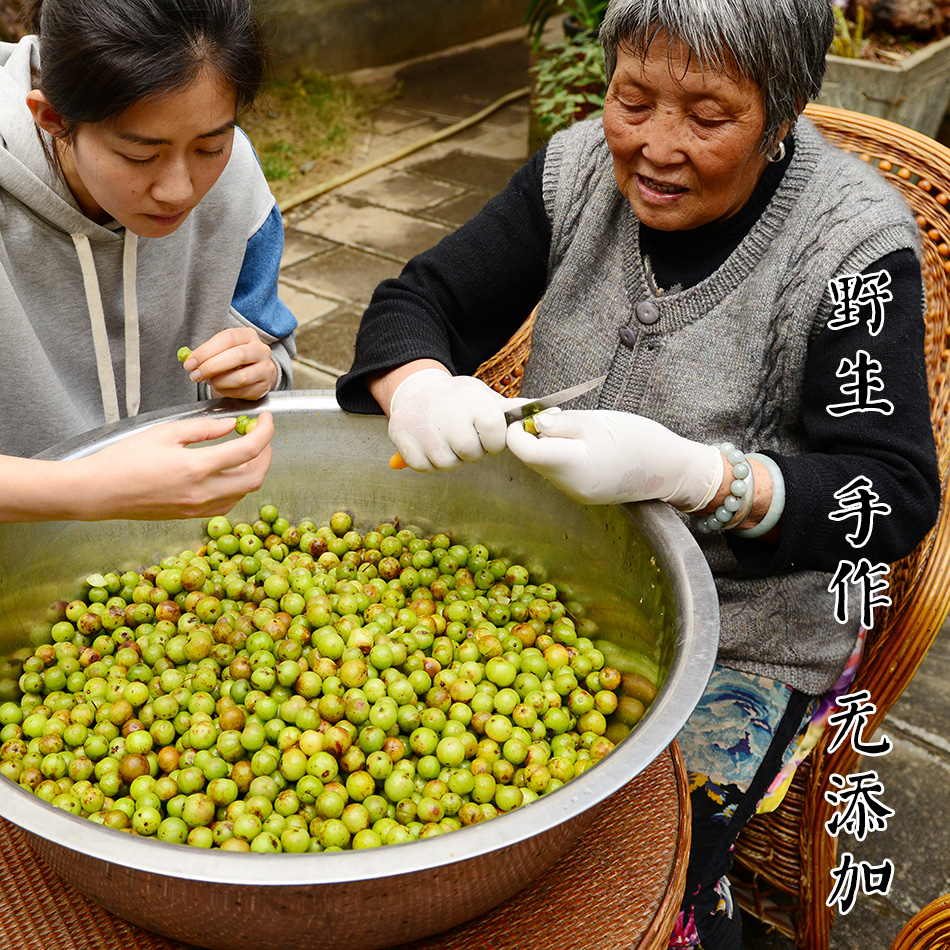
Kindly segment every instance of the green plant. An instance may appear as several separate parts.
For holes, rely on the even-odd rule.
[[[865,9],[861,6],[857,6],[854,23],[847,19],[844,8],[836,3],[833,7],[833,11],[835,18],[835,34],[829,52],[834,55],[850,58],[861,58],[868,39],[865,35]]]
[[[599,43],[589,35],[583,35],[541,47],[539,60],[532,70],[535,76],[535,119],[543,137],[548,137],[578,120],[596,114],[603,106],[606,83],[606,76],[602,50]]]
[[[549,19],[558,13],[574,17],[583,32],[594,33],[598,31],[609,0],[530,0],[525,20],[528,28],[528,36],[535,51],[539,48],[542,34]]]
[[[301,67],[292,76],[275,76],[266,84],[256,109],[242,117],[242,126],[251,138],[266,176],[276,194],[292,187],[309,168],[324,169],[332,162],[344,156],[354,147],[358,135],[372,126],[372,109],[388,96],[343,76],[328,76]]]

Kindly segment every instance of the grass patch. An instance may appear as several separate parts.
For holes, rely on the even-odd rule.
[[[253,143],[272,191],[279,200],[337,172],[348,156],[356,150],[361,137],[372,131],[372,109],[387,99],[388,95],[368,86],[359,85],[345,76],[328,76],[301,68],[293,77],[274,77],[266,85],[253,112],[243,117],[242,126]]]

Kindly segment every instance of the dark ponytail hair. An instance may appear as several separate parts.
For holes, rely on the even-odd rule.
[[[236,91],[238,110],[253,103],[264,76],[267,58],[261,30],[250,9],[250,0],[25,0],[21,16],[39,38],[40,71],[35,83],[63,119],[68,137],[79,123],[94,123],[114,117],[138,101],[188,86],[205,69],[211,70]]]

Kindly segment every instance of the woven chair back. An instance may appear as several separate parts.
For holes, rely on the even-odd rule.
[[[910,920],[899,933],[889,950],[946,950],[950,945],[950,893],[928,904]]]

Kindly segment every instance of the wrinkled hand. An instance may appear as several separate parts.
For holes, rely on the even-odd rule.
[[[523,422],[512,424],[507,431],[507,443],[510,450],[528,466],[548,479],[567,495],[584,504],[610,504],[659,498],[684,511],[702,507],[721,484],[723,465],[719,449],[680,437],[660,424],[639,415],[611,410],[548,410],[534,416],[537,438],[525,431]]]
[[[212,445],[190,448],[197,443],[219,438],[234,430],[235,418],[210,418],[159,424],[116,442],[89,456],[67,463],[75,467],[82,497],[77,518],[83,520],[114,518],[145,520],[202,517],[226,513],[246,494],[259,488],[269,467],[272,453],[270,443],[274,430],[271,413],[263,412],[253,430],[246,435]]]
[[[406,378],[395,391],[390,403],[389,435],[408,466],[420,472],[457,469],[467,462],[477,461],[486,454],[497,454],[505,449],[507,424],[504,418],[505,410],[525,401],[504,398],[475,377],[453,376],[436,369],[423,369]]]
[[[216,393],[222,396],[251,400],[261,398],[276,386],[279,374],[269,346],[250,327],[233,327],[220,332],[192,351],[183,364],[194,382],[205,382],[211,385]]]

